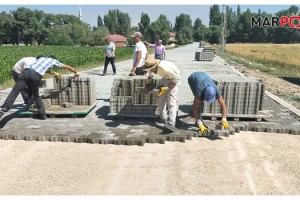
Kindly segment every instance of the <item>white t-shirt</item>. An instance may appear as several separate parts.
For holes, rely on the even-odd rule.
[[[111,44],[106,45],[106,56],[109,57],[109,56],[115,49],[115,44],[111,42],[109,43]],[[113,53],[112,57],[116,56],[114,54]]]
[[[18,73],[22,73],[20,72],[22,71],[26,68],[27,68],[33,63],[37,60],[36,59],[35,57],[25,57],[21,59],[14,65],[13,70]]]
[[[142,51],[142,53],[140,61],[137,66],[137,67],[141,67],[143,64],[146,58],[147,51],[146,46],[142,43],[144,42],[140,41],[139,42],[135,44],[135,47],[133,53],[133,65],[135,64],[137,56],[137,52],[140,51]]]

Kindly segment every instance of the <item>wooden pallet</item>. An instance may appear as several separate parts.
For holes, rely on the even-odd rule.
[[[107,117],[120,118],[124,119],[127,118],[138,118],[142,119],[151,118],[159,118],[159,115],[155,115],[143,114],[129,114],[113,113],[108,113]]]
[[[52,105],[46,108],[46,115],[51,118],[70,118],[84,117],[89,113],[95,108],[97,103],[93,104],[95,105],[89,106],[82,106],[76,105],[70,108],[63,108],[60,106],[56,105]],[[27,117],[32,117],[37,114],[37,110],[35,109],[31,109],[33,110],[30,110],[18,113],[22,116]]]
[[[272,117],[272,115],[270,114],[263,113],[259,113],[257,114],[227,114],[226,116],[228,120],[238,121],[249,120],[262,121],[262,119],[264,119]],[[217,120],[218,118],[222,118],[222,114],[205,113],[201,113],[202,117],[207,117],[211,119],[212,120]]]

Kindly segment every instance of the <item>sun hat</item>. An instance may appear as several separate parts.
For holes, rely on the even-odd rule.
[[[143,66],[142,67],[143,70],[146,71],[151,69],[157,66],[161,61],[162,60],[151,58],[153,57],[148,57],[150,58],[147,58]]]
[[[204,100],[210,103],[213,103],[216,99],[215,100],[216,91],[214,87],[209,85],[209,86],[206,87],[204,91]]]

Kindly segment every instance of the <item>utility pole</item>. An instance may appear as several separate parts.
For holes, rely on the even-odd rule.
[[[222,19],[223,17],[222,23],[223,21],[222,25],[222,29],[221,38],[222,36],[221,41],[222,39],[221,44],[221,53],[224,54],[225,48],[225,35],[226,31],[227,19],[227,11],[226,7],[228,6],[224,5],[223,4],[223,8]]]

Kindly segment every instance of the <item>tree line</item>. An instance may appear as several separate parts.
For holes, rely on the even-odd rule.
[[[128,13],[125,13],[118,10],[109,10],[103,19],[98,14],[97,27],[92,27],[88,24],[81,21],[78,17],[73,15],[59,14],[55,15],[46,13],[40,10],[33,10],[23,7],[21,7],[9,13],[4,12],[0,13],[0,44],[35,44],[39,45],[43,44],[50,45],[103,45],[105,36],[109,34],[119,34],[127,37],[129,43],[133,42],[130,36],[134,31],[139,31],[144,35],[143,39],[153,42],[158,39],[162,40],[166,45],[169,41],[171,31],[176,33],[176,42],[179,44],[186,44],[195,41],[205,40],[212,44],[220,43],[221,37],[221,32],[224,20],[219,5],[212,5],[210,8],[208,27],[203,24],[200,18],[196,18],[193,23],[190,15],[182,13],[176,17],[173,26],[165,14],[160,14],[155,21],[151,22],[150,18],[147,13],[142,13],[137,27],[131,27],[131,19]],[[295,43],[300,42],[300,29],[292,29],[287,26],[283,28],[267,28],[251,27],[251,17],[264,16],[270,17],[273,15],[260,10],[256,13],[251,12],[249,8],[245,12],[241,12],[240,5],[235,12],[231,8],[227,7],[226,12],[226,28],[225,37],[227,43],[243,43],[247,42],[252,43]],[[274,15],[279,17],[283,15],[290,16],[299,13],[299,8],[293,5],[286,10],[279,11]]]

